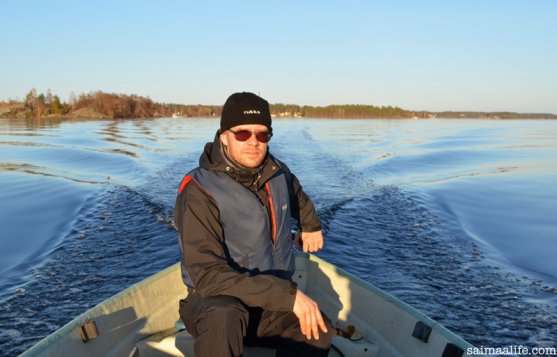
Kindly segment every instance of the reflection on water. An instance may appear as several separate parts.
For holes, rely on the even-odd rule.
[[[51,144],[45,143],[30,142],[6,141],[0,141],[0,146],[14,146],[35,147],[54,147],[56,146]],[[24,134],[19,134],[22,135]]]
[[[47,177],[54,177],[79,183],[97,184],[106,183],[106,182],[87,180],[82,180],[77,178],[73,178],[68,176],[64,176],[60,174],[49,173],[47,168],[25,163],[20,164],[4,163],[0,163],[0,171],[10,171],[34,175],[39,175]]]
[[[138,155],[134,152],[128,150],[120,149],[101,149],[100,152],[105,152],[115,154],[121,154],[129,156],[134,158],[138,158]]]
[[[276,120],[271,148],[274,154],[285,161],[298,177],[318,207],[327,241],[322,257],[403,299],[477,345],[490,346],[516,345],[549,346],[557,340],[557,222],[557,121],[405,120]],[[0,327],[0,351],[13,356],[90,307],[179,259],[172,219],[176,188],[184,173],[196,166],[204,143],[213,139],[219,120],[206,119],[108,120],[0,120]]]
[[[63,123],[68,121],[59,117],[43,117],[41,118],[30,118],[24,119],[4,118],[0,119],[1,125],[3,130],[8,129],[9,131],[18,130],[34,130],[41,129],[54,128],[59,127]],[[79,122],[88,121],[87,119],[72,119],[72,122]],[[13,134],[7,133],[7,135],[21,135],[21,133],[17,133]],[[30,134],[30,136],[36,135],[38,134]],[[5,135],[4,133],[1,135]]]

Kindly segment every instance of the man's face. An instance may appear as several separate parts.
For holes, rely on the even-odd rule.
[[[227,130],[220,135],[221,141],[227,148],[228,155],[238,163],[245,167],[254,168],[261,165],[267,153],[267,143],[263,143],[257,140],[255,133],[266,133],[269,131],[266,126],[258,124],[250,124],[246,125],[238,125]],[[245,130],[249,131],[253,134],[245,141],[240,141],[235,138],[234,132],[244,131]]]

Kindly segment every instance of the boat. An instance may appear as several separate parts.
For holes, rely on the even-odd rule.
[[[296,257],[296,270],[293,278],[304,292],[318,302],[321,309],[336,324],[338,335],[334,337],[329,356],[410,356],[414,357],[455,356],[471,355],[474,347],[469,343],[419,311],[382,290],[311,254],[297,252]],[[42,340],[21,355],[25,357],[36,356],[110,356],[143,357],[193,356],[194,340],[179,319],[178,308],[179,300],[187,295],[187,290],[182,282],[180,265],[177,263],[121,292],[84,313]],[[260,347],[246,347],[244,356],[259,357],[274,356],[274,350]]]

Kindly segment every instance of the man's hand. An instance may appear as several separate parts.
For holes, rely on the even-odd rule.
[[[296,233],[295,242],[296,247],[298,248],[302,247],[304,252],[312,252],[310,253],[316,252],[323,248],[324,241],[321,229],[320,231],[312,232],[298,232]]]
[[[315,340],[319,340],[319,327],[325,334],[328,331],[320,311],[317,303],[299,290],[297,290],[293,311],[299,320],[301,331],[309,341],[313,335]]]

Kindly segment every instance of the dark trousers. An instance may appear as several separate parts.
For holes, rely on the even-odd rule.
[[[328,330],[326,334],[320,330],[319,340],[312,339],[308,340],[301,332],[298,319],[292,312],[268,311],[258,308],[248,307],[236,298],[228,296],[200,297],[194,293],[189,295],[186,299],[180,301],[180,315],[188,330],[195,340],[194,349],[196,357],[243,356],[243,345],[276,348],[276,356],[327,356],[331,341],[336,331],[327,317],[323,316],[326,322]]]

